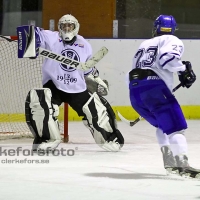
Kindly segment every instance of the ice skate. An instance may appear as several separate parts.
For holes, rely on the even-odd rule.
[[[33,142],[32,149],[33,152],[37,152],[37,149],[39,145],[43,142],[41,138],[35,137]]]
[[[165,167],[167,175],[174,174],[179,174],[179,171],[178,170],[176,161],[173,155],[171,150],[170,150],[168,146],[163,146],[162,148],[161,146],[161,151],[163,155],[164,169]]]
[[[181,156],[175,156],[176,162],[177,162],[177,166],[179,171],[179,173],[182,177],[189,178],[194,178],[200,180],[200,169],[196,169],[189,166],[188,161],[188,160],[187,156],[183,155]]]
[[[37,153],[38,152],[52,152],[58,147],[61,142],[61,140],[43,140],[40,138],[35,138],[33,142],[32,151]]]

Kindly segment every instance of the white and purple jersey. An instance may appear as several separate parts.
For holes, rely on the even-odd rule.
[[[68,93],[79,93],[85,91],[87,87],[85,82],[84,75],[90,73],[93,69],[86,71],[78,70],[69,66],[62,64],[51,59],[45,59],[42,68],[42,75],[43,73],[42,81],[43,85],[51,79],[58,89]],[[39,28],[36,29],[38,33],[41,41],[41,47],[51,51],[58,54],[65,56],[77,61],[81,62],[85,62],[92,57],[92,50],[91,46],[82,36],[78,35],[76,40],[73,45],[68,45],[63,43],[61,38],[58,32],[56,31],[43,30]]]
[[[184,50],[184,45],[182,41],[175,36],[171,35],[161,35],[163,36],[158,36],[151,39],[146,40],[142,42],[133,58],[132,69],[137,68],[146,69],[150,69],[154,71],[166,84],[168,88],[172,91],[173,83],[174,82],[173,75],[174,72],[183,71],[187,68],[182,63],[181,58],[183,54]]]

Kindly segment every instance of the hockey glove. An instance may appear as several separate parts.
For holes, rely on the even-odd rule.
[[[102,96],[106,96],[108,93],[108,82],[107,80],[103,80],[99,77],[99,73],[97,69],[95,67],[93,71],[93,72],[87,76],[85,78],[88,90],[92,93],[97,92],[98,95]]]
[[[102,80],[100,81],[102,82],[98,83],[97,88],[97,94],[101,96],[106,96],[108,93],[108,81],[106,80]]]
[[[186,87],[187,88],[191,87],[191,86],[196,80],[196,76],[192,69],[192,66],[190,62],[188,61],[183,61],[182,63],[186,66],[186,70],[184,71],[179,71],[178,73],[179,77],[179,81],[181,82],[182,87]]]
[[[36,27],[31,25],[23,25],[25,26],[21,26],[17,27],[17,34],[19,39],[18,40],[18,58],[26,58],[24,57],[32,58],[36,58],[39,54],[39,48],[41,44],[39,35]]]

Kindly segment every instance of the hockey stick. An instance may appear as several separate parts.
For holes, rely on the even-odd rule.
[[[65,56],[54,53],[46,49],[40,47],[39,50],[39,54],[43,57],[52,59],[58,62],[63,64],[68,65],[71,67],[79,69],[84,71],[89,69],[93,67],[108,53],[108,49],[106,47],[102,47],[94,56],[84,63],[80,62],[77,61],[66,57]]]
[[[62,55],[57,54],[46,49],[40,47],[39,50],[39,55],[44,56],[42,57],[48,58],[65,65],[69,65],[71,67],[82,70],[84,71],[89,69],[93,67],[108,53],[108,49],[106,47],[102,47],[94,56],[87,61],[85,63],[74,60],[69,58]],[[4,38],[5,39],[10,42],[18,42],[15,40],[13,40],[5,36],[0,35],[0,37]]]
[[[121,114],[118,110],[117,113],[119,117],[121,120],[122,121],[130,126],[133,126],[140,121],[143,117],[141,116],[139,116],[136,120],[132,121],[130,121],[124,117],[123,118],[123,114],[122,116]],[[182,86],[181,83],[175,87],[172,91],[174,92],[180,88]]]
[[[177,90],[183,85],[181,83],[177,85],[172,91],[173,93]]]

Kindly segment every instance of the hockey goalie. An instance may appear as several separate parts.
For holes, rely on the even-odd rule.
[[[85,71],[77,69],[69,65],[58,62],[47,57],[44,61],[42,68],[42,80],[43,88],[31,89],[28,94],[25,105],[26,115],[26,121],[34,137],[33,150],[54,150],[61,142],[59,127],[58,123],[59,107],[63,102],[67,103],[76,111],[79,116],[83,117],[83,124],[90,130],[95,141],[100,147],[107,151],[119,151],[122,147],[124,143],[124,139],[120,131],[118,130],[115,115],[110,105],[102,95],[106,95],[108,92],[108,86],[99,76],[98,70],[94,67]],[[39,48],[41,47],[57,54],[62,55],[79,62],[85,62],[92,57],[92,50],[91,46],[82,36],[78,35],[80,25],[74,16],[67,14],[60,18],[58,25],[58,31],[44,30],[40,28],[32,26],[23,26],[17,27],[18,43],[18,58],[28,57],[37,59],[39,52]],[[87,89],[87,86],[93,88],[92,92]],[[86,84],[86,80],[88,81],[88,85]]]

